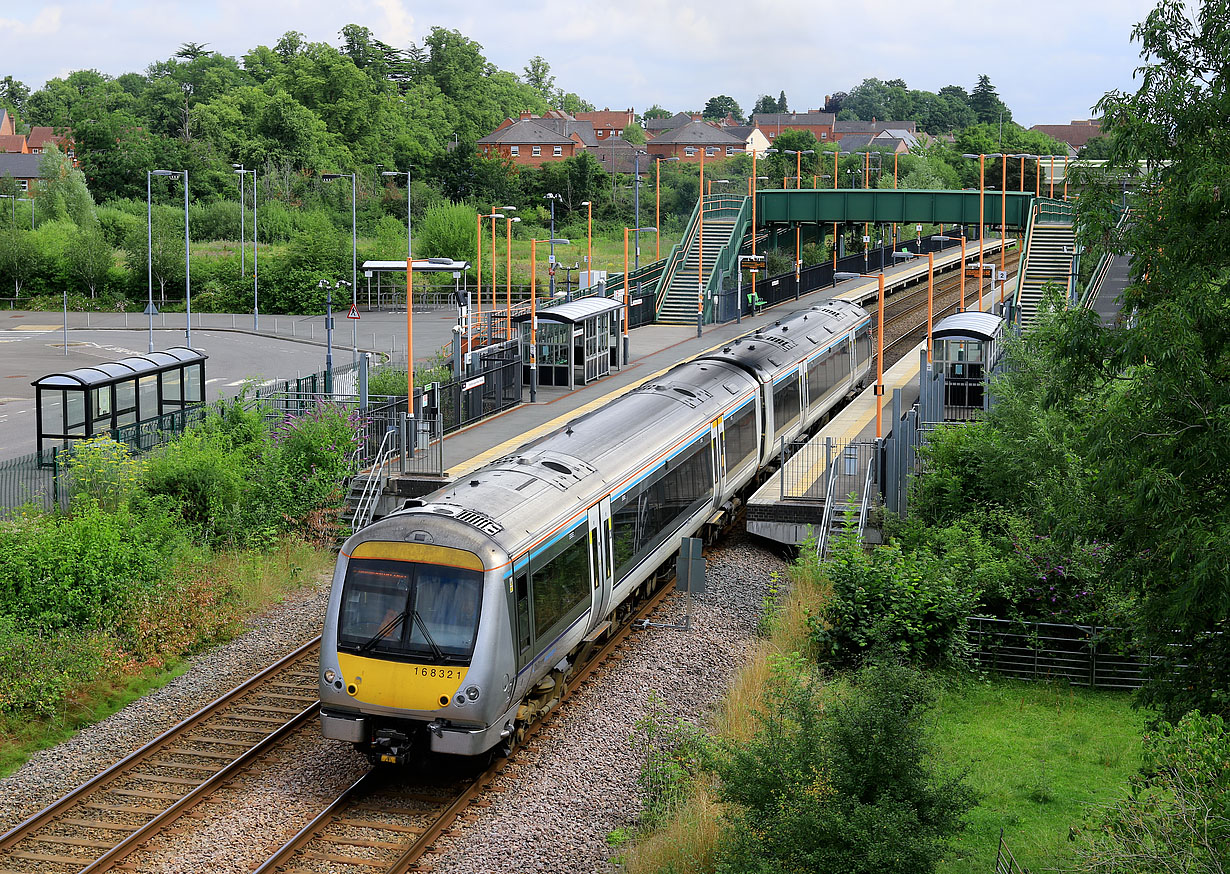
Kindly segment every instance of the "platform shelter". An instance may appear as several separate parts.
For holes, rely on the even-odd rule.
[[[596,297],[589,297],[558,304],[538,311],[536,333],[538,381],[539,386],[566,386],[569,390],[609,375],[613,367],[620,369],[619,335],[622,329],[624,305],[622,300]],[[531,329],[529,312],[513,317],[518,326],[525,382],[529,382],[530,341]]]

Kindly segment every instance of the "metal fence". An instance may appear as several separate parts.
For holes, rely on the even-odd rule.
[[[442,422],[443,432],[447,434],[487,417],[519,405],[522,401],[521,360],[515,344],[506,344],[498,350],[488,351],[480,357],[478,367],[460,380],[434,384],[428,389],[423,402],[427,417],[438,415]]]
[[[967,658],[974,667],[1025,680],[1063,680],[1071,684],[1101,689],[1134,690],[1143,684],[1144,662],[1138,654],[1123,651],[1121,644],[1123,632],[1117,628],[1036,622],[1026,622],[970,616],[967,633],[972,649]]]
[[[69,491],[63,478],[63,460],[68,450],[57,447],[50,447],[42,451],[11,459],[0,461],[0,519],[16,515],[26,506],[36,510],[49,511],[58,507],[66,510]]]
[[[876,458],[877,444],[873,441],[834,441],[831,437],[783,446],[787,460],[781,465],[781,500],[817,501],[822,503],[831,489],[836,500],[844,502],[851,493],[862,497],[868,464]]]

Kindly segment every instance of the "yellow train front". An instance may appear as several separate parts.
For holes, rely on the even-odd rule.
[[[508,561],[488,535],[462,520],[445,516],[401,513],[372,524],[347,542],[337,565],[321,647],[321,719],[324,736],[353,743],[374,761],[401,762],[414,753],[428,751],[472,755],[491,749],[509,736],[517,707],[511,706],[513,678],[493,664],[513,647],[498,569]]]

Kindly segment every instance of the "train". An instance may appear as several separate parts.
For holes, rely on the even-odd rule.
[[[643,595],[686,538],[732,518],[740,497],[777,456],[780,448],[809,430],[868,381],[875,354],[870,314],[855,304],[835,299],[804,309],[683,363],[429,495],[413,500],[349,536],[338,556],[322,634],[320,662],[320,726],[324,737],[349,742],[375,763],[407,763],[428,752],[470,756],[510,752],[531,722],[557,704],[572,666],[630,612],[634,593]]]

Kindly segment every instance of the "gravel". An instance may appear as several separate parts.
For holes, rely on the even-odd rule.
[[[559,717],[517,755],[514,767],[497,779],[490,806],[471,809],[472,823],[457,823],[428,860],[436,872],[514,871],[588,872],[612,870],[607,836],[612,830],[633,824],[640,810],[636,782],[640,761],[629,739],[655,693],[668,715],[702,723],[749,651],[764,597],[784,562],[739,535],[708,554],[707,593],[693,602],[691,632],[654,627],[632,633],[621,660],[609,664],[602,678],[575,693]],[[327,577],[266,613],[246,635],[195,659],[185,675],[55,748],[39,754],[13,776],[0,781],[0,833],[85,780],[319,632],[328,590]],[[290,740],[259,772],[241,778],[188,820],[180,832],[160,838],[128,860],[135,870],[160,874],[189,874],[201,871],[245,873],[253,869],[367,769],[366,763],[345,744],[324,740],[313,725]]]

